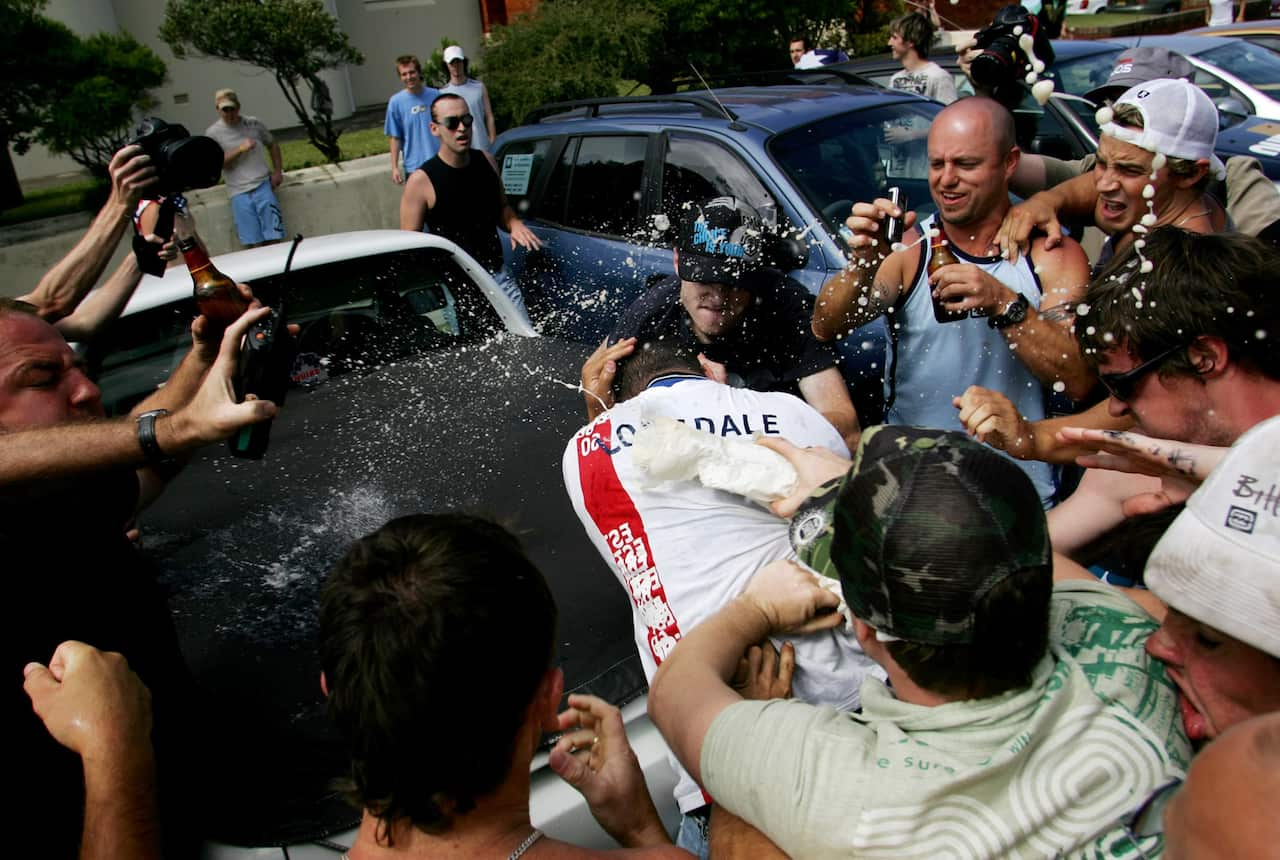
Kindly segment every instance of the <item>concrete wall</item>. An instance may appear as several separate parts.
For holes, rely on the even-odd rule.
[[[354,230],[398,227],[398,211],[401,187],[391,183],[385,156],[373,156],[336,165],[327,165],[289,172],[278,192],[288,234],[300,232],[307,236]],[[88,225],[88,217],[70,217],[0,229],[0,295],[15,296],[34,288],[40,277],[79,241]],[[200,233],[213,255],[239,249],[224,185],[187,194]],[[129,250],[129,232],[125,235],[107,271],[108,275]]]

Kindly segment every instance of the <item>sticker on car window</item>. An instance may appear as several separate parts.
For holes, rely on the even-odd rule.
[[[501,175],[504,191],[507,195],[523,195],[527,194],[534,161],[534,154],[517,155],[513,154],[504,156]]]

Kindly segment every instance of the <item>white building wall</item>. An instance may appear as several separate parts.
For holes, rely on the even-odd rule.
[[[45,14],[64,23],[81,36],[113,28],[126,31],[151,48],[166,62],[169,80],[153,92],[160,104],[152,112],[168,121],[184,124],[192,134],[202,133],[217,117],[212,94],[221,87],[231,87],[239,93],[244,114],[256,116],[273,129],[297,126],[299,121],[270,72],[247,65],[211,59],[177,60],[157,33],[163,14],[160,0],[50,0]],[[461,43],[471,56],[481,44],[481,20],[478,0],[324,0],[365,60],[365,65],[327,72],[323,77],[330,88],[336,118],[348,117],[356,108],[384,103],[400,87],[393,58],[408,52],[426,58],[446,36]],[[36,144],[25,156],[13,155],[19,179],[25,181],[80,170],[70,158],[52,155]],[[302,88],[303,98],[309,100],[309,90]]]

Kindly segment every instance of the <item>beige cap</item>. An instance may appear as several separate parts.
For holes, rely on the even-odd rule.
[[[231,89],[220,89],[215,94],[215,101],[216,107],[220,110],[224,107],[231,107],[240,108],[240,103],[237,93]]]

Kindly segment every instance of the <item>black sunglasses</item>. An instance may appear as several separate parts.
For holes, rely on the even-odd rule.
[[[1127,371],[1119,373],[1102,373],[1098,375],[1099,381],[1114,398],[1120,401],[1129,401],[1139,381],[1175,354],[1187,348],[1187,344],[1179,343],[1161,352]]]
[[[237,107],[233,106],[222,106],[219,110],[226,113],[232,112],[238,109]]]
[[[448,116],[439,121],[443,125],[450,131],[456,131],[460,125],[465,128],[470,128],[474,122],[474,117],[470,113],[459,116]]]
[[[1164,811],[1176,791],[1182,784],[1182,779],[1175,779],[1158,787],[1141,805],[1125,818],[1122,824],[1125,834],[1133,844],[1140,859],[1147,860],[1157,855],[1147,853],[1141,845],[1140,840],[1147,839],[1162,834],[1164,829],[1163,822]]]

